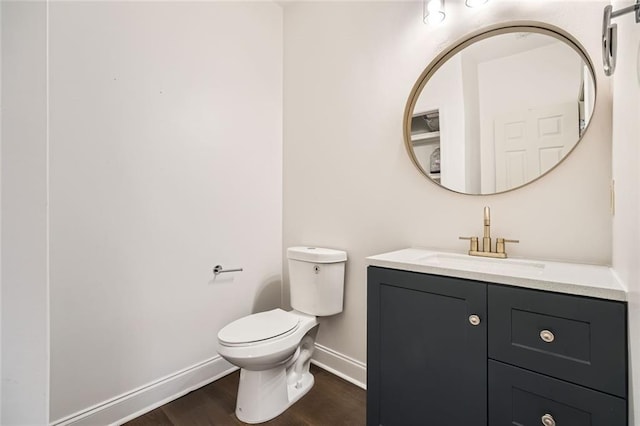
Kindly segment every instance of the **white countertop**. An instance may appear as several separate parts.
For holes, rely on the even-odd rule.
[[[549,291],[621,301],[627,301],[627,292],[610,267],[604,266],[515,258],[500,259],[486,258],[422,248],[409,248],[372,256],[366,258],[367,265],[424,273],[454,277]]]

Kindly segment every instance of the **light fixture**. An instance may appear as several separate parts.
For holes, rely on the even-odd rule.
[[[465,2],[466,6],[472,8],[480,6],[486,3],[487,3],[488,0],[465,0]]]
[[[444,21],[445,17],[444,4],[444,0],[423,0],[423,21],[428,24],[438,24]]]
[[[610,20],[629,13],[633,13],[635,16],[635,22],[640,24],[640,0],[636,0],[636,3],[630,6],[614,11],[611,5],[606,6],[604,10],[602,41],[602,46],[603,64],[605,75],[609,76],[613,75],[616,66],[617,34],[617,24],[612,24]]]

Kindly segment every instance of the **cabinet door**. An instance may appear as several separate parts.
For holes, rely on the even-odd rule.
[[[487,421],[487,409],[486,284],[459,279],[374,267],[368,267],[368,294],[367,425],[392,425],[485,426]],[[474,326],[468,318],[476,314],[481,321]]]
[[[625,426],[627,422],[627,407],[624,399],[556,379],[489,359],[489,426],[519,425],[524,426],[557,425],[562,426]]]

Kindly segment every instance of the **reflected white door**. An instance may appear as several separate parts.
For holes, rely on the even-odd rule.
[[[577,102],[569,102],[524,110],[497,117],[494,122],[495,137],[496,191],[503,191],[520,186],[546,172],[560,161],[573,146],[579,137],[578,108]]]

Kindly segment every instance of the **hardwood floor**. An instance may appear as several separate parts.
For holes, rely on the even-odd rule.
[[[317,426],[364,425],[366,412],[366,391],[312,364],[311,369],[315,379],[315,385],[307,394],[281,415],[262,425],[287,426]],[[244,425],[234,416],[236,394],[239,378],[238,371],[156,409],[125,424],[127,426],[173,426]]]

